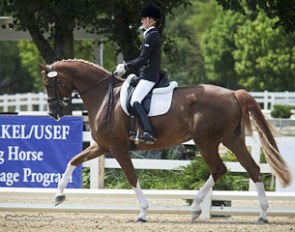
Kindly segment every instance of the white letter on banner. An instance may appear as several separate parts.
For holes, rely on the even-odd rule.
[[[54,128],[54,135],[53,139],[61,139],[61,126],[55,125],[57,126],[54,126],[53,130]]]
[[[20,125],[13,125],[12,128],[12,137],[15,139],[19,139],[20,137]]]
[[[52,125],[47,125],[45,128],[45,139],[51,139],[52,137]]]
[[[3,158],[4,154],[4,151],[0,151],[0,165],[4,163],[5,161],[4,156]]]
[[[4,138],[2,139],[6,138],[10,139],[11,137],[9,134],[8,129],[12,126],[10,125],[1,125],[2,131],[1,138]]]
[[[44,134],[44,125],[39,125],[41,126],[36,127],[35,132],[35,138],[39,140],[43,138]],[[40,128],[40,132],[38,133],[39,130],[37,129]]]
[[[68,134],[69,136],[70,130],[70,126],[66,125],[67,126],[63,126],[63,132],[62,139],[65,139],[63,140],[67,139]]]
[[[8,160],[18,160],[18,153],[19,147],[17,146],[8,146]]]
[[[31,169],[27,168],[23,168],[23,174],[24,172],[23,178],[23,182],[29,182],[28,179],[29,176],[31,176],[31,172],[32,174]]]

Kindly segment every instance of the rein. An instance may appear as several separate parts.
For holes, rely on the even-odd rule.
[[[113,72],[112,74],[107,76],[101,80],[96,83],[94,83],[96,84],[80,92],[75,93],[75,94],[67,99],[71,100],[75,98],[80,98],[81,96],[82,95],[89,91],[90,90],[96,87],[106,80],[110,78],[111,78],[112,80],[115,75]],[[66,87],[64,86],[63,86],[64,88]]]

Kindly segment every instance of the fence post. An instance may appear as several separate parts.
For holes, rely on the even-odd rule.
[[[39,104],[38,108],[40,108],[37,110],[41,111],[45,111],[45,109],[43,99],[44,93],[40,92],[38,94],[38,100]]]
[[[268,109],[268,91],[266,90],[265,89],[264,94],[263,109],[266,110]]]
[[[32,98],[32,93],[28,93],[27,102],[27,106],[28,106],[27,110],[29,111],[33,111]]]
[[[98,188],[104,188],[105,186],[104,180],[105,174],[105,156],[103,155],[98,158],[99,160],[99,168],[98,173],[99,177],[98,182]]]
[[[290,97],[289,91],[285,91],[284,96],[285,94],[285,98],[284,101],[286,105],[289,105],[290,104],[290,100],[289,95]]]
[[[15,110],[16,112],[20,112],[21,111],[21,107],[20,98],[21,98],[20,94],[15,94]]]
[[[8,100],[9,96],[6,94],[4,94],[3,97],[4,97],[3,100],[3,112],[8,112]]]

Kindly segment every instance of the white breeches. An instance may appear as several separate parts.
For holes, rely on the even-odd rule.
[[[130,103],[133,108],[134,101],[135,102],[139,102],[141,104],[142,101],[145,97],[151,90],[154,87],[155,83],[156,82],[149,81],[144,79],[140,79],[135,89],[131,98],[131,99]]]

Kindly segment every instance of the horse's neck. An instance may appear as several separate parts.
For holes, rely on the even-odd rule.
[[[86,108],[89,113],[97,112],[106,107],[109,95],[109,85],[111,80],[110,78],[110,74],[106,73],[102,74],[92,74],[88,76],[86,76],[82,78],[76,78],[76,88],[80,94]],[[118,85],[122,83],[122,81],[116,78],[114,80],[114,85]],[[85,82],[86,81],[89,83],[85,84]]]

